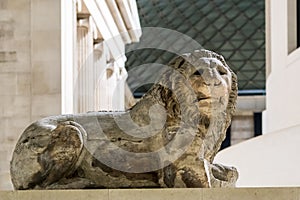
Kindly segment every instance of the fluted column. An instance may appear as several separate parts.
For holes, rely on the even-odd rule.
[[[125,62],[126,58],[121,57],[121,58],[115,61],[116,75],[117,78],[116,83],[115,92],[114,90],[112,102],[114,106],[114,110],[120,111],[124,111],[125,109],[125,87],[126,79],[128,75],[126,70],[125,67]]]
[[[108,110],[125,110],[125,88],[127,73],[124,67],[126,59],[125,55],[125,44],[134,41],[138,41],[140,34],[131,31],[140,28],[138,21],[134,21],[138,16],[137,10],[135,2],[110,0],[108,1],[84,0],[76,0],[77,4],[77,41],[76,50],[77,62],[73,68],[74,84],[74,113],[80,113],[89,111]]]
[[[77,51],[78,63],[77,68],[75,71],[76,75],[75,76],[75,97],[78,100],[74,102],[74,107],[75,112],[85,112],[93,110],[93,92],[94,92],[91,81],[94,72],[93,71],[93,37],[91,29],[90,31],[89,20],[87,19],[82,19],[78,21],[77,34]]]
[[[104,98],[106,95],[105,90],[104,92],[101,88],[101,84],[103,84],[103,79],[107,80],[106,79],[106,49],[104,44],[103,42],[99,44],[96,44],[94,47],[94,71],[95,69],[94,78],[94,82],[93,80],[94,88],[94,110],[97,111],[98,111],[104,108],[104,106],[101,106],[101,98]]]

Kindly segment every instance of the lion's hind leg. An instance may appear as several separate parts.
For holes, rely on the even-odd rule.
[[[16,189],[32,189],[37,188],[42,189],[58,181],[63,177],[67,177],[74,173],[82,156],[83,150],[83,140],[82,131],[75,122],[63,122],[57,123],[52,120],[44,119],[34,123],[25,130],[19,140],[16,146],[11,163],[11,175],[13,184]]]

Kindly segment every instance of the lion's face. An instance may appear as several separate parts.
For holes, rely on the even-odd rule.
[[[201,57],[197,61],[195,66],[194,64],[195,70],[191,71],[190,78],[189,76],[189,81],[197,97],[199,108],[201,113],[206,115],[210,118],[213,113],[217,113],[226,111],[229,99],[229,95],[231,90],[232,76],[227,66],[224,65],[221,61],[216,58]]]
[[[218,116],[222,115],[227,127],[230,124],[231,118],[235,108],[237,93],[237,78],[233,71],[227,65],[223,57],[211,51],[202,49],[203,50],[196,50],[191,53],[184,54],[173,59],[169,64],[169,66],[179,72],[186,82],[183,83],[176,73],[167,73],[163,75],[162,82],[166,85],[172,85],[171,89],[175,91],[175,98],[182,97],[178,102],[184,102],[184,98],[190,97],[193,102],[197,102],[201,117],[205,117],[209,120],[214,116]],[[168,83],[172,81],[172,84]],[[194,107],[189,109],[195,109]]]

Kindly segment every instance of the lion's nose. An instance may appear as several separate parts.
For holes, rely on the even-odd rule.
[[[214,70],[210,70],[212,69],[206,71],[209,73],[207,73],[203,76],[204,82],[203,81],[204,85],[209,86],[220,86],[222,84],[221,80],[218,79],[216,73],[215,74]]]
[[[212,59],[211,61],[210,59],[210,63],[209,67],[212,68],[218,68],[219,66],[223,66],[222,62],[216,59]]]
[[[204,84],[208,86],[217,86],[221,85],[221,81],[218,79],[217,75],[219,66],[223,64],[218,61],[219,60],[210,60],[210,62],[208,66],[205,71],[203,78],[204,80]]]

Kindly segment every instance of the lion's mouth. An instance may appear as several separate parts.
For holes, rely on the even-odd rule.
[[[214,106],[219,107],[217,106],[221,105],[225,104],[224,100],[225,99],[221,97],[217,98],[206,96],[208,97],[197,97],[198,103],[199,106],[202,107],[209,107]]]
[[[198,97],[197,100],[198,98],[198,103],[201,109],[202,108],[206,108],[211,106],[212,102],[212,98],[210,97]]]
[[[197,100],[199,104],[202,108],[203,105],[204,107],[207,106],[211,106],[211,105],[219,102],[219,98],[217,98],[213,97],[208,94],[202,93],[198,93],[197,96]]]
[[[211,99],[211,97],[198,97],[197,100],[200,101]]]
[[[202,97],[197,97],[198,102],[199,106],[205,108],[203,107],[208,107],[215,106],[220,103],[221,103],[220,98],[216,98],[208,96],[200,96]]]

